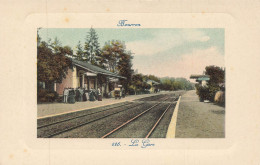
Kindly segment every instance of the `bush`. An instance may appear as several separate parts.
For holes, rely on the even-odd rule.
[[[211,85],[212,86],[206,86],[196,85],[196,92],[200,99],[200,101],[209,100],[209,101],[214,102],[214,99],[217,92],[220,91],[220,87],[219,86],[215,86]]]
[[[206,86],[196,85],[196,94],[198,95],[201,102],[205,100],[209,100],[209,88]]]
[[[38,89],[37,98],[37,102],[53,102],[58,98],[58,94],[56,92],[47,90],[45,89]]]
[[[220,88],[220,87],[216,85],[210,85],[209,88],[209,92],[208,97],[211,102],[214,102],[214,98],[218,90],[219,92]]]
[[[219,104],[220,105],[225,105],[225,92],[223,91],[218,91],[218,93],[217,91],[214,99],[215,103]]]
[[[133,87],[131,85],[128,89],[128,94],[131,95],[135,95],[135,91]]]

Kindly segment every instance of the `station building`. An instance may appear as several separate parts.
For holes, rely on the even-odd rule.
[[[125,79],[125,77],[123,77],[117,74],[101,68],[93,65],[87,62],[79,61],[75,59],[72,59],[72,65],[73,65],[72,69],[69,69],[65,79],[62,80],[62,83],[55,83],[54,86],[54,91],[56,91],[59,95],[63,95],[63,92],[65,88],[83,88],[89,91],[89,90],[94,89],[101,89],[103,97],[104,93],[107,93],[114,89],[109,88],[109,84],[112,84],[112,86],[116,86],[119,83],[120,79]]]

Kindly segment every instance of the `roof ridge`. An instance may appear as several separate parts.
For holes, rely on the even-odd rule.
[[[94,72],[100,73],[103,74],[101,73],[108,75],[120,78],[126,78],[117,74],[118,73],[111,72],[107,70],[94,65],[88,62],[76,60],[77,59],[72,59],[72,63],[73,62],[77,64],[83,66],[81,67],[86,67],[88,69],[93,71]]]

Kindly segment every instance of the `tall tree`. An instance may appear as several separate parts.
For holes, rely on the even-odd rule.
[[[62,46],[61,42],[59,41],[57,37],[56,36],[53,42],[51,42],[51,39],[49,40],[50,44],[49,45],[52,49],[54,53],[57,53],[60,49]]]
[[[91,27],[90,31],[89,31],[87,36],[86,39],[85,45],[84,48],[85,52],[84,53],[84,60],[90,62],[92,64],[96,65],[100,65],[100,53],[101,53],[99,44],[98,40],[98,36],[95,30]]]
[[[84,61],[83,58],[84,60],[84,53],[83,48],[80,41],[79,41],[77,46],[76,47],[77,49],[76,54],[77,60]]]
[[[134,72],[132,68],[132,61],[133,57],[131,52],[129,51],[124,53],[123,53],[119,56],[119,60],[117,66],[117,70],[118,70],[120,75],[126,77],[126,79],[121,80],[123,86],[128,93],[128,89],[131,84],[133,72]]]
[[[39,46],[41,42],[41,38],[39,34],[39,32],[41,28],[38,28],[37,31],[37,48]]]

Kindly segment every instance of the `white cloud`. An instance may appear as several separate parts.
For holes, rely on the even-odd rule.
[[[224,67],[224,56],[219,53],[216,47],[210,47],[210,48],[203,50],[193,50],[192,53],[183,55],[180,61],[176,61],[175,64],[175,68],[177,72],[175,74],[178,76],[184,75],[187,79],[190,75],[191,74],[202,74],[202,73],[205,69],[206,66],[210,65],[214,65],[222,67]]]
[[[205,42],[211,39],[210,38],[209,36],[204,36],[200,38],[201,43],[202,42]]]
[[[149,74],[153,74],[162,77],[166,76],[177,77],[184,77],[188,79],[189,79],[190,75],[193,74],[200,74],[204,71],[206,66],[210,65],[214,65],[222,67],[224,67],[224,56],[220,54],[216,47],[211,47],[207,49],[194,49],[191,53],[183,54],[179,60],[170,60],[166,62],[163,63],[157,62],[155,66],[153,61],[153,64],[145,63],[146,64],[142,66],[140,62],[138,66],[137,65],[133,66],[138,69],[140,73]],[[151,66],[149,67],[146,66]]]
[[[163,32],[163,31],[153,34],[154,38],[150,40],[142,40],[130,42],[129,41],[126,45],[128,50],[131,50],[134,54],[135,55],[142,55],[147,56],[156,54],[163,51],[167,51],[168,49],[176,47],[186,43],[187,42],[193,42],[197,41],[204,42],[209,41],[210,37],[206,35],[201,31],[194,29],[186,29],[178,32],[168,32],[167,30]]]
[[[180,45],[182,42],[179,35],[174,34],[170,34],[162,33],[162,32],[154,35],[154,38],[150,40],[142,40],[126,43],[127,49],[131,50],[134,54],[135,55],[152,55],[169,49],[172,47],[174,47]]]
[[[204,32],[194,29],[183,29],[180,34],[183,36],[184,40],[191,42],[198,41],[205,42],[209,40],[211,38],[208,36],[206,36]]]

